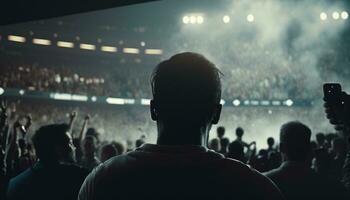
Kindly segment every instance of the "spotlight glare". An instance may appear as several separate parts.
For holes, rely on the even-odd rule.
[[[247,16],[247,20],[248,22],[252,22],[256,19],[255,18],[253,14],[248,14]]]
[[[190,22],[190,18],[188,16],[184,16],[182,20],[184,24],[188,24]]]
[[[230,17],[226,15],[225,15],[222,20],[224,20],[222,21],[226,24],[230,22]]]
[[[197,19],[196,16],[191,16],[190,19],[190,23],[192,24],[196,24],[197,23]]]
[[[234,102],[232,102],[234,106],[239,106],[241,102],[239,101],[241,100],[236,99],[234,100],[232,101]]]
[[[335,20],[339,19],[340,15],[338,12],[333,12],[332,15],[333,19]]]
[[[293,105],[295,103],[290,99],[289,99],[285,101],[285,105],[287,105],[289,107]]]
[[[101,46],[101,51],[108,52],[117,52],[117,48],[113,46]]]
[[[15,35],[8,35],[8,40],[10,41],[23,43],[26,42],[26,38],[21,36]]]
[[[80,45],[80,49],[89,50],[95,50],[96,48],[96,46],[92,44],[81,43]]]
[[[347,20],[349,16],[347,11],[343,11],[341,14],[341,18],[345,20],[346,18]]]
[[[198,24],[202,24],[204,22],[204,18],[201,16],[197,16],[197,22]]]
[[[327,14],[325,12],[321,12],[323,13],[320,13],[320,19],[324,21],[325,20],[327,19]]]
[[[58,41],[57,44],[58,47],[67,48],[73,48],[74,47],[74,43],[70,42],[62,41]]]
[[[51,45],[51,41],[50,40],[38,38],[34,38],[32,42],[33,42],[33,44],[41,45],[45,45],[46,46]]]

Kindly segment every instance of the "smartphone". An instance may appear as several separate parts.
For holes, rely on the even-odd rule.
[[[323,85],[324,99],[325,101],[333,104],[337,104],[341,103],[341,99],[342,89],[340,84],[338,83],[326,83]]]

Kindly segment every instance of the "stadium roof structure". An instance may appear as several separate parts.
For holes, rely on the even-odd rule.
[[[0,8],[0,25],[6,25],[20,23],[35,20],[45,19],[62,16],[105,9],[124,6],[134,4],[150,2],[158,0],[97,0],[99,1],[91,0],[2,0]]]

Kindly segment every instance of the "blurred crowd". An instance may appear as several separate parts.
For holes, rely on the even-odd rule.
[[[149,75],[151,72],[147,67],[135,70],[135,68],[122,66],[111,69],[101,70],[89,68],[90,67],[53,66],[34,64],[2,64],[0,68],[0,86],[6,88],[17,88],[40,91],[68,93],[99,96],[112,96],[128,98],[148,98],[152,95],[149,86]],[[319,90],[312,90],[305,88],[307,76],[296,68],[286,67],[282,67],[267,70],[264,67],[248,68],[233,66],[229,66],[222,69],[225,75],[222,80],[223,88],[223,99],[285,99],[289,98],[298,99],[312,99],[321,94],[313,92]]]

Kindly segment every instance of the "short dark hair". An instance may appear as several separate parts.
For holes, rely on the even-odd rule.
[[[244,129],[241,127],[237,127],[236,130],[236,134],[238,137],[242,137],[244,133]]]
[[[275,142],[274,138],[270,137],[269,138],[268,136],[267,143],[269,146],[273,146]]]
[[[199,54],[190,52],[186,52],[184,53],[176,54],[169,59],[164,61],[157,65],[152,74],[151,79],[151,83],[154,102],[157,106],[158,113],[164,117],[169,118],[178,117],[185,112],[188,119],[197,120],[199,117],[206,118],[211,114],[211,105],[215,105],[220,103],[221,95],[221,73],[217,67],[203,56]]]
[[[219,137],[223,137],[225,133],[225,127],[221,126],[220,125],[217,129],[217,133]]]
[[[52,125],[48,125],[40,127],[33,136],[32,139],[33,144],[36,152],[37,157],[42,161],[46,162],[47,161],[55,161],[58,159],[58,155],[56,154],[55,149],[58,146],[63,146],[69,143],[69,137],[67,137],[66,133],[69,129],[69,126],[66,124],[50,124]]]
[[[283,124],[280,130],[280,142],[281,148],[283,145],[283,152],[287,155],[289,160],[296,161],[303,161],[307,158],[308,154],[311,150],[311,142],[310,144],[311,131],[309,127],[302,123],[298,121],[293,121]]]

